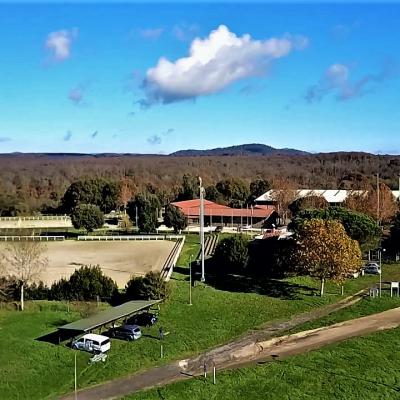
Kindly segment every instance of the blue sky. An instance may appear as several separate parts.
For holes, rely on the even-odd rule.
[[[400,153],[400,45],[400,4],[325,4],[313,2],[306,4],[269,4],[257,2],[253,4],[190,4],[162,2],[155,4],[88,2],[84,4],[32,4],[27,0],[24,4],[0,4],[0,152],[112,152],[165,153],[188,148],[209,148],[246,143],[263,143],[277,147],[289,147],[312,151],[360,150],[378,153]]]

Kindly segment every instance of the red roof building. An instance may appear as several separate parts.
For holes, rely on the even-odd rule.
[[[204,200],[204,209],[205,223],[210,225],[214,224],[251,225],[268,223],[270,224],[275,223],[277,214],[274,206],[257,206],[238,209],[218,204],[208,200]],[[181,201],[172,203],[174,206],[179,207],[189,220],[189,222],[195,223],[199,221],[200,211],[200,199],[192,199],[194,200]]]

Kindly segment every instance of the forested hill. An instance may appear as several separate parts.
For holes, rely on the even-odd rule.
[[[171,154],[173,156],[242,156],[253,156],[260,155],[258,156],[273,155],[305,155],[310,153],[299,150],[287,148],[281,149],[274,148],[270,146],[263,144],[245,144],[241,145],[219,148],[210,149],[206,150],[197,150],[191,149],[178,151]]]

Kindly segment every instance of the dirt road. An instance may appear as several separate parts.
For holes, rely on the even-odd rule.
[[[342,341],[354,337],[382,330],[395,328],[400,326],[400,307],[380,313],[336,324],[330,326],[265,340],[250,341],[248,336],[226,345],[212,350],[194,358],[175,362],[168,365],[142,372],[129,377],[116,380],[90,388],[79,391],[79,400],[87,400],[114,399],[141,390],[155,386],[163,385],[203,374],[204,363],[210,368],[214,362],[219,370],[243,366],[256,362],[282,358],[320,348],[326,345]],[[68,395],[61,398],[63,400],[73,400],[75,395]]]

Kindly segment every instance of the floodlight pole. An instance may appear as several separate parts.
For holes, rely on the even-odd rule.
[[[202,185],[202,179],[203,178],[199,177],[199,181],[200,201],[200,234],[201,256],[201,282],[205,282],[205,278],[204,257],[204,189]]]

